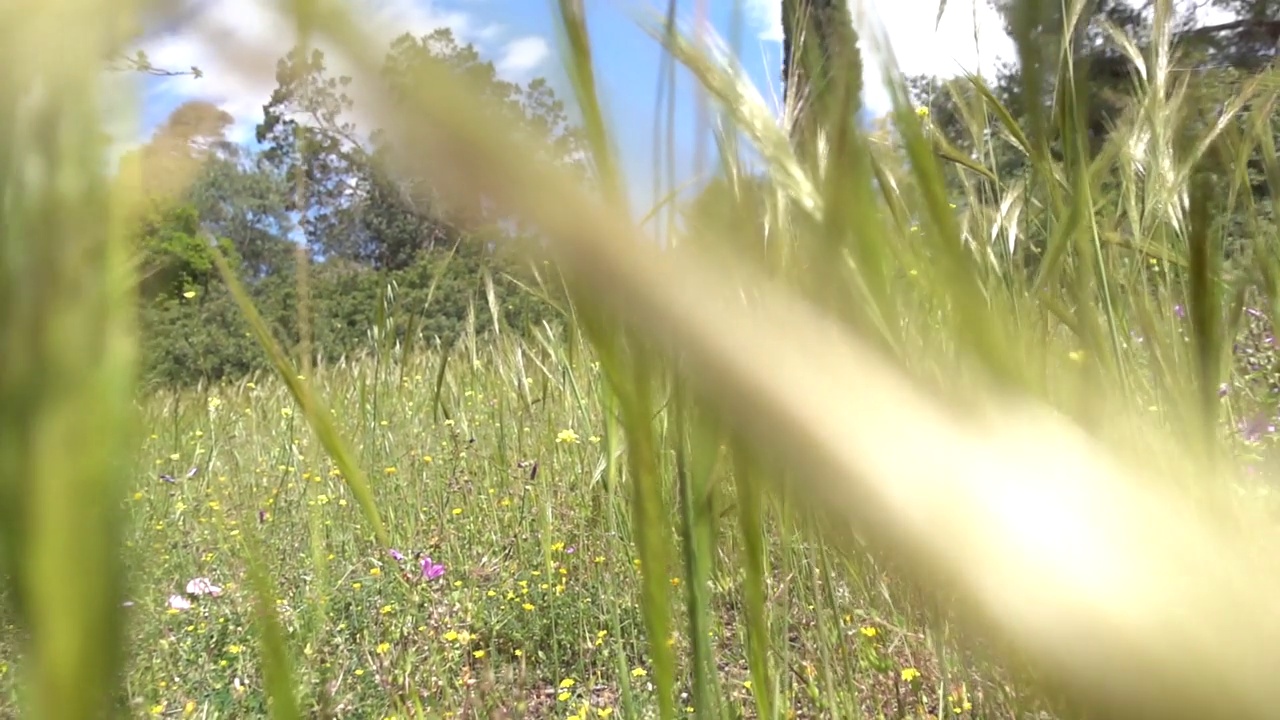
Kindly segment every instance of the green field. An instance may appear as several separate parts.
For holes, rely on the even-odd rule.
[[[444,717],[647,717],[655,714],[654,689],[638,597],[640,576],[619,464],[618,431],[600,406],[601,378],[589,361],[572,362],[563,353],[499,344],[455,352],[441,377],[439,354],[319,369],[311,379],[329,403],[338,427],[357,452],[401,562],[377,545],[335,466],[316,443],[281,383],[269,377],[149,400],[145,408],[146,437],[127,500],[129,579],[127,699],[132,716],[252,717],[266,712],[266,696],[245,557],[252,547],[262,557],[296,666],[303,709],[333,717],[405,717],[405,704]],[[1014,701],[1001,684],[953,651],[939,656],[936,643],[950,642],[921,624],[910,593],[865,559],[853,565],[820,543],[793,514],[767,512],[766,615],[776,686],[763,690],[799,718],[876,712],[913,718],[926,711],[988,717]],[[709,693],[728,715],[756,716],[744,643],[742,559],[728,458],[704,469],[715,492],[704,501],[717,529],[702,588],[711,610],[701,622],[716,663]],[[689,576],[676,556],[661,572],[672,608],[682,608]],[[167,601],[202,576],[223,590],[219,596],[194,596],[189,609],[174,610]],[[690,658],[687,613],[676,611],[671,640],[684,667]],[[688,670],[679,677],[682,716],[693,701]],[[443,576],[425,580],[419,555],[445,566]],[[656,433],[669,448],[676,440],[660,420]],[[679,516],[663,516],[663,531],[678,532]],[[18,675],[5,673],[6,696]]]
[[[1280,257],[1273,203],[1280,195],[1280,84],[1266,2],[1212,1],[1246,19],[1204,30],[1163,0],[1132,16],[1114,3],[1009,2],[1004,9],[1019,62],[993,80],[888,77],[890,110],[872,122],[862,115],[862,50],[878,38],[856,33],[842,3],[818,3],[810,36],[785,2],[788,102],[781,120],[719,42],[656,16],[646,28],[665,51],[664,88],[681,65],[715,108],[717,164],[699,190],[676,197],[673,177],[657,182],[660,204],[638,224],[619,136],[602,109],[607,92],[580,3],[554,5],[567,100],[537,80],[516,87],[445,32],[374,48],[342,6],[304,2],[285,7],[304,37],[322,37],[369,80],[368,113],[384,131],[351,141],[349,79],[327,76],[322,54],[284,57],[254,151],[227,141],[228,116],[211,103],[182,104],[138,150],[108,164],[103,58],[171,78],[128,50],[139,31],[113,19],[156,10],[94,0],[54,0],[0,11],[0,717],[82,720],[109,716],[209,718],[1130,718],[1272,717],[1280,646],[1274,483],[1280,380]],[[299,102],[315,123],[288,120]]]

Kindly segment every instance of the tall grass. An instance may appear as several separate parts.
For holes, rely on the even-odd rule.
[[[758,247],[744,247],[728,221],[680,229],[674,249],[660,250],[632,226],[580,4],[558,4],[565,59],[592,150],[597,188],[586,188],[541,158],[448,72],[429,77],[406,105],[377,107],[379,120],[412,152],[412,169],[461,204],[482,196],[539,227],[572,298],[566,332],[542,327],[533,342],[498,333],[427,353],[380,345],[365,359],[302,370],[253,322],[276,375],[135,402],[126,226],[129,198],[102,174],[98,72],[112,42],[128,38],[117,4],[64,0],[7,8],[0,17],[2,161],[0,436],[5,589],[4,702],[40,717],[76,718],[118,712],[206,716],[503,716],[1003,716],[1041,709],[1088,716],[1253,717],[1271,714],[1270,676],[1277,663],[1272,526],[1236,499],[1235,438],[1218,415],[1255,412],[1230,356],[1249,297],[1268,315],[1274,307],[1274,252],[1259,239],[1252,272],[1223,267],[1209,184],[1233,208],[1251,201],[1239,158],[1272,155],[1273,75],[1264,73],[1237,90],[1213,122],[1199,123],[1189,82],[1173,70],[1169,2],[1158,2],[1156,38],[1146,50],[1117,35],[1136,70],[1136,99],[1097,152],[1089,151],[1083,122],[1086,88],[1068,57],[1028,72],[1030,91],[1053,90],[1053,110],[1021,128],[979,78],[952,86],[975,153],[949,147],[891,72],[891,132],[876,135],[828,121],[811,148],[796,148],[722,48],[665,20],[642,21],[717,103],[723,172],[735,195],[722,216],[758,218]],[[339,3],[280,4],[372,78],[378,55]],[[211,578],[224,592],[165,610],[164,599],[197,575]],[[763,190],[750,194],[739,143],[749,144],[764,166]],[[994,159],[1018,152],[1028,172],[1005,179]],[[945,184],[943,158],[961,165],[960,197]],[[424,556],[446,566],[442,577],[423,577]],[[1030,256],[1026,237],[1045,237],[1042,255]],[[1078,2],[1065,12],[1068,35],[1080,18]]]

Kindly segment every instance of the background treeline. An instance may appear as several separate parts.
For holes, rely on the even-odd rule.
[[[510,219],[485,214],[482,204],[455,218],[430,189],[396,174],[396,154],[381,132],[356,127],[350,79],[328,72],[322,52],[295,50],[278,63],[276,89],[263,111],[253,144],[228,140],[232,118],[213,105],[195,100],[178,107],[147,143],[124,161],[139,163],[151,210],[138,228],[146,380],[177,384],[238,375],[264,363],[212,265],[209,247],[215,241],[237,264],[260,310],[286,343],[299,343],[297,248],[309,252],[307,317],[316,356],[333,359],[368,345],[370,334],[394,327],[401,341],[448,342],[462,330],[471,307],[489,328],[487,277],[504,323],[517,332],[560,317],[513,250],[535,237]],[[1222,189],[1211,201],[1212,233],[1225,259],[1224,278],[1247,291],[1255,304],[1280,295],[1280,279],[1267,277],[1258,253],[1276,253],[1273,194],[1280,166],[1264,149],[1240,159],[1231,150],[1260,118],[1269,118],[1276,137],[1275,113],[1247,102],[1206,152],[1193,146],[1273,61],[1280,35],[1280,4],[1266,0],[1212,0],[1184,4],[1173,22],[1177,103],[1153,103],[1126,52],[1145,54],[1154,20],[1155,0],[1096,0],[1085,7],[1071,53],[1086,103],[1063,117],[1055,65],[1061,51],[1063,19],[1056,3],[1018,4],[991,0],[1004,11],[1009,32],[1037,37],[1038,56],[1014,58],[984,89],[965,80],[910,79],[953,200],[972,233],[992,234],[1008,255],[993,259],[1035,274],[1058,227],[1049,218],[1059,210],[1044,205],[1041,152],[1055,163],[1082,163],[1109,174],[1109,187],[1142,189],[1098,195],[1092,214],[1116,219],[1099,232],[1114,248],[1127,249],[1151,271],[1180,275],[1177,249],[1143,241],[1163,189],[1138,182],[1156,174],[1141,163],[1152,154],[1134,142],[1164,143],[1161,153],[1175,164],[1195,155],[1193,174],[1208,187]],[[478,82],[544,140],[549,153],[586,171],[589,161],[577,127],[547,81],[539,78],[522,86],[503,80],[473,46],[459,44],[447,29],[423,37],[401,36],[389,46],[382,77],[394,89],[408,87],[426,63],[442,63]],[[818,57],[782,69],[788,95],[804,96],[830,72],[861,68],[859,42],[840,1],[784,2],[785,18],[816,25]],[[768,186],[765,177],[710,180],[682,209],[687,229],[723,225],[729,197],[746,198]],[[1176,113],[1180,136],[1109,143],[1113,129],[1139,113]],[[731,221],[745,253],[761,252],[775,223],[735,211]],[[792,128],[799,155],[826,161],[806,123]],[[866,119],[856,92],[842,105],[822,112]],[[1252,368],[1280,388],[1280,371],[1269,361]],[[1242,197],[1228,177],[1247,172],[1252,193]],[[1226,10],[1231,20],[1208,24],[1205,9]],[[1089,144],[1062,143],[1079,125]],[[887,124],[871,136],[892,143]],[[1269,343],[1265,327],[1248,344]]]
[[[297,352],[303,349],[299,328],[306,325],[313,357],[333,360],[378,342],[448,344],[470,325],[481,333],[493,328],[493,308],[501,322],[517,333],[560,318],[553,304],[556,284],[540,282],[516,250],[534,237],[517,224],[479,208],[462,218],[442,207],[431,188],[408,182],[396,170],[393,150],[381,132],[356,128],[350,79],[328,71],[322,51],[296,49],[277,63],[277,86],[256,129],[256,143],[237,143],[227,137],[234,118],[211,103],[191,100],[176,108],[145,144],[122,159],[122,169],[140,180],[146,211],[136,228],[145,382],[178,385],[237,376],[264,366],[266,361],[212,261],[215,244],[230,260],[279,339]],[[584,165],[577,131],[550,85],[541,77],[522,86],[503,80],[471,45],[461,46],[447,29],[422,37],[402,36],[393,42],[385,60],[384,79],[392,89],[407,86],[428,63],[442,63],[480,83],[566,164]],[[308,303],[300,303],[299,262],[305,253],[309,266],[303,275]]]
[[[1243,158],[1235,153],[1240,138],[1264,129],[1274,142],[1280,136],[1274,107],[1262,106],[1273,81],[1269,72],[1280,48],[1280,4],[1272,0],[1202,0],[1172,3],[1174,14],[1166,25],[1171,36],[1171,66],[1167,85],[1153,88],[1138,68],[1148,62],[1157,12],[1156,0],[1093,0],[1085,5],[1071,47],[1065,48],[1063,10],[1059,3],[1016,4],[1005,0],[989,0],[1003,11],[1009,33],[1036,38],[1036,52],[1006,64],[983,90],[963,79],[945,84],[927,76],[909,80],[956,197],[979,200],[984,215],[998,231],[1018,225],[1022,213],[1038,214],[1034,192],[1040,183],[1061,181],[1036,175],[1038,153],[1063,167],[1079,164],[1107,174],[1103,193],[1095,193],[1093,214],[1116,218],[1104,231],[1115,246],[1137,250],[1136,238],[1165,194],[1179,189],[1142,182],[1160,174],[1149,160],[1160,157],[1210,191],[1211,234],[1228,262],[1228,274],[1250,271],[1256,251],[1274,249],[1275,230],[1273,209],[1274,153],[1259,147]],[[1032,224],[1014,243],[1010,260],[1032,272],[1039,266],[1054,228]],[[1165,114],[1178,131],[1166,137],[1116,135],[1115,131],[1157,114]],[[1057,87],[1059,56],[1064,49],[1074,64],[1074,82],[1082,86],[1075,106],[1064,102],[1066,88]],[[1172,260],[1176,253],[1146,246],[1147,262]],[[1234,177],[1246,172],[1249,195],[1234,192]],[[1205,149],[1197,146],[1206,137],[1213,139]]]

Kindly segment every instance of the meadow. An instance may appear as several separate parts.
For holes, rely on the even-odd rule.
[[[61,0],[0,17],[0,565],[0,714],[58,718],[135,717],[875,717],[1272,717],[1280,655],[1273,478],[1280,273],[1271,204],[1280,182],[1273,116],[1280,89],[1272,69],[1243,74],[1188,60],[1172,37],[1172,2],[1159,1],[1142,40],[1099,26],[1133,72],[1100,137],[1086,109],[1093,89],[1065,42],[1046,58],[1045,27],[1075,38],[1084,4],[1013,3],[1024,86],[1010,97],[974,77],[916,92],[889,71],[892,112],[871,128],[842,113],[862,78],[837,72],[821,111],[773,113],[716,39],[652,18],[652,37],[716,105],[717,187],[693,214],[662,206],[638,229],[600,97],[582,5],[565,0],[556,6],[564,64],[591,157],[591,183],[553,163],[447,67],[427,63],[421,85],[373,105],[404,153],[402,173],[430,180],[446,202],[495,205],[543,233],[526,291],[554,306],[557,321],[512,331],[484,276],[458,343],[411,334],[404,318],[382,317],[363,353],[317,363],[300,308],[301,343],[284,348],[219,250],[211,260],[274,370],[178,391],[139,388],[134,180],[102,172],[101,60],[133,36],[94,31],[118,4]],[[342,5],[298,2],[281,8],[372,75],[379,61]]]
[[[314,368],[307,379],[328,402],[337,428],[356,450],[392,539],[389,550],[372,538],[341,472],[312,435],[283,382],[271,375],[147,398],[141,409],[146,435],[123,504],[128,520],[122,541],[129,571],[125,617],[128,658],[120,709],[132,717],[256,717],[269,713],[248,556],[260,557],[292,655],[300,705],[308,717],[657,717],[641,604],[640,568],[622,476],[621,430],[609,414],[601,371],[588,350],[547,328],[540,344],[471,333],[460,347],[423,354],[392,346],[352,361]],[[824,540],[821,520],[782,501],[763,510],[765,643],[776,674],[763,692],[782,717],[1036,717],[1045,705],[1002,667],[961,642],[936,602],[859,548]],[[699,472],[707,482],[700,512],[709,527],[702,623],[692,626],[685,597],[693,577],[679,557],[660,570],[674,617],[669,644],[684,669],[694,660],[688,632],[704,633],[716,667],[703,691],[717,717],[759,717],[745,638],[751,630],[743,605],[747,551],[741,544],[731,459],[723,445]],[[0,689],[11,711],[20,697],[16,627],[5,624]],[[674,513],[661,518],[661,533],[682,533],[675,464],[665,468],[662,483]],[[694,716],[692,672],[677,676],[680,715]],[[1245,432],[1241,449],[1265,452],[1274,434],[1264,429]],[[672,458],[680,440],[661,418],[654,432]]]
[[[123,542],[128,558],[128,669],[123,700],[131,717],[253,717],[268,711],[247,566],[247,536],[271,579],[281,623],[297,660],[298,695],[310,717],[551,717],[654,717],[654,691],[639,603],[639,570],[620,473],[619,431],[600,404],[602,378],[583,347],[568,352],[564,338],[548,337],[543,345],[529,348],[503,339],[471,342],[449,354],[393,353],[314,370],[309,379],[330,404],[337,427],[353,443],[391,536],[391,551],[372,539],[338,469],[312,438],[282,382],[269,376],[148,399],[142,409],[147,435],[125,504],[129,519]],[[853,564],[782,509],[767,514],[766,640],[779,672],[767,690],[785,717],[1003,715],[1019,702],[1017,695],[921,623],[910,596],[869,559]],[[709,623],[700,627],[717,659],[709,695],[725,717],[757,716],[745,646],[739,547],[733,531],[717,531],[706,590]],[[705,499],[718,524],[737,525],[727,461],[702,470],[717,489]],[[680,607],[690,577],[676,559],[661,571],[673,607]],[[690,656],[679,611],[670,641],[682,659]],[[681,715],[693,713],[690,676],[680,678]],[[18,672],[3,673],[3,694],[14,701]],[[678,532],[678,517],[663,517],[664,531]],[[15,657],[10,635],[1,657]]]

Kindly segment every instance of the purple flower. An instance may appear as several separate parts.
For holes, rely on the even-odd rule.
[[[405,556],[396,549],[393,548],[388,551],[390,556],[398,562],[402,562],[405,560]]]
[[[1180,304],[1176,304],[1173,309],[1174,313],[1177,317],[1181,318],[1185,317],[1185,312],[1183,306]]]
[[[1249,421],[1240,423],[1238,428],[1243,439],[1249,442],[1255,442],[1259,440],[1266,434],[1274,433],[1276,429],[1274,424],[1266,414],[1259,414]]]
[[[421,562],[422,575],[427,581],[434,580],[442,576],[445,572],[445,565],[434,563],[429,556],[425,556]]]

